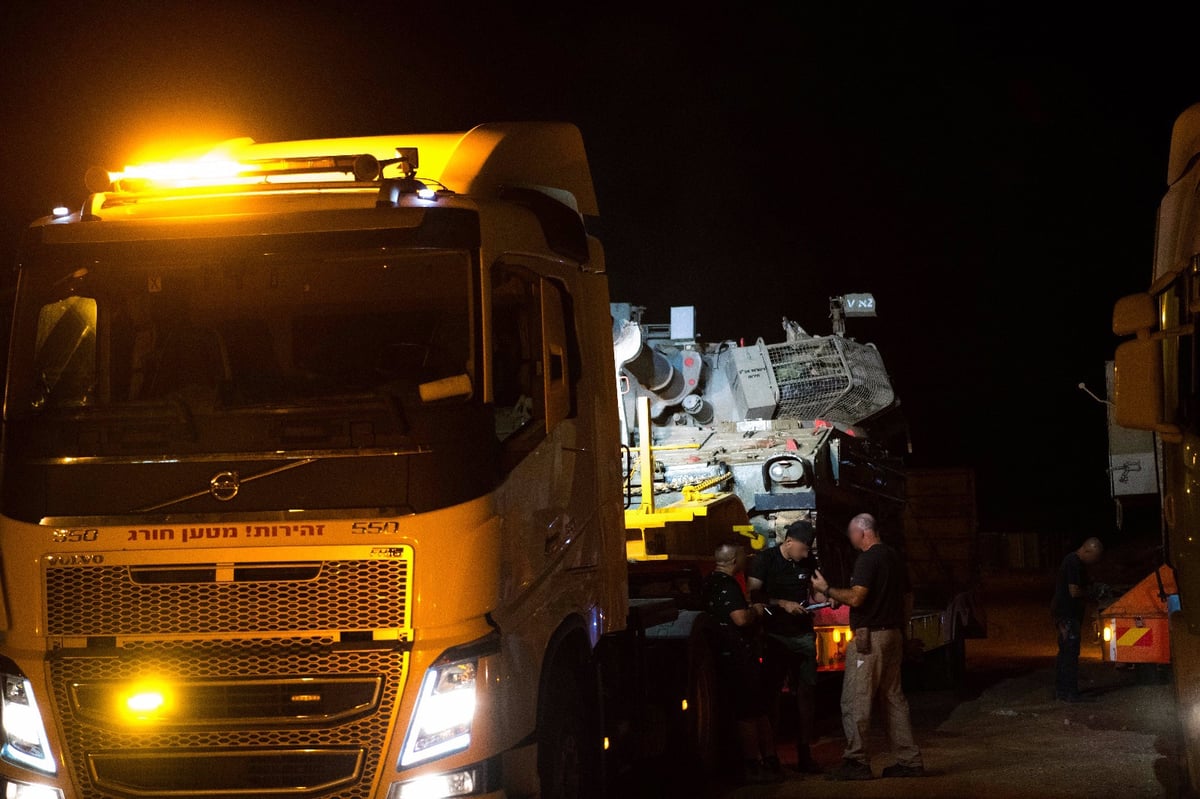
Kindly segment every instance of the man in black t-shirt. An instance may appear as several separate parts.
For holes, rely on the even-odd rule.
[[[802,520],[787,526],[784,539],[778,546],[756,554],[747,575],[747,587],[753,596],[760,593],[769,613],[764,620],[766,635],[763,663],[765,680],[772,703],[771,718],[777,723],[779,701],[784,683],[790,678],[797,708],[797,770],[804,773],[819,773],[823,770],[813,760],[810,749],[814,735],[814,692],[817,674],[815,634],[811,614],[805,609],[813,599],[811,585],[813,562],[810,557],[815,531],[810,522]]]
[[[1058,653],[1056,659],[1056,698],[1061,701],[1072,702],[1086,701],[1078,692],[1078,662],[1080,654],[1081,633],[1088,587],[1087,567],[1099,561],[1103,553],[1103,544],[1095,537],[1088,539],[1075,551],[1068,554],[1061,563],[1057,578],[1055,592],[1051,605],[1051,614],[1056,627],[1058,639]]]
[[[841,705],[843,726],[847,741],[842,765],[830,775],[836,779],[872,779],[866,745],[873,700],[878,699],[886,710],[888,734],[898,762],[883,769],[882,777],[915,777],[924,775],[922,756],[913,738],[908,704],[901,687],[901,670],[911,599],[905,568],[897,552],[882,542],[871,514],[859,514],[850,521],[846,532],[853,547],[859,551],[848,588],[832,588],[818,570],[813,576],[813,588],[850,607],[850,622],[853,637],[847,648]]]
[[[757,603],[752,605],[747,602],[743,588],[735,576],[744,570],[746,559],[744,548],[733,544],[722,544],[715,549],[715,570],[705,578],[702,588],[704,607],[718,625],[717,657],[719,685],[725,700],[730,706],[737,725],[744,764],[744,776],[749,783],[781,782],[783,775],[775,749],[775,740],[764,702],[756,641],[758,622],[764,615],[764,605]]]

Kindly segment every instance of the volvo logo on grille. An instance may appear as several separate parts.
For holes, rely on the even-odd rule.
[[[44,556],[45,563],[50,566],[98,565],[104,563],[104,556],[100,554],[52,554]]]
[[[228,501],[233,499],[238,493],[240,486],[240,479],[237,471],[226,471],[215,474],[210,480],[210,494],[219,501]]]

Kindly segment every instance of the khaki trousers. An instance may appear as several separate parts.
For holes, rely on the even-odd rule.
[[[843,758],[869,764],[866,740],[869,730],[873,703],[877,698],[886,714],[888,735],[899,765],[914,767],[923,766],[921,755],[913,737],[908,703],[901,689],[901,668],[904,652],[903,636],[899,630],[884,630],[871,632],[870,654],[858,654],[857,639],[851,641],[847,650],[841,701],[842,721],[847,743]]]

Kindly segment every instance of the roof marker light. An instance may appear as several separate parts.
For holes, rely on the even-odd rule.
[[[397,157],[379,162],[385,166],[396,166],[402,177],[382,180],[376,206],[382,208],[394,208],[399,206],[402,195],[411,194],[425,200],[437,200],[437,191],[428,187],[425,183],[415,177],[419,162],[419,153],[417,148],[407,147],[396,147]]]

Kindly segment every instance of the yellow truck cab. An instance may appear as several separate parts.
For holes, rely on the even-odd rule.
[[[1118,427],[1153,434],[1152,447],[1144,452],[1144,463],[1154,464],[1163,525],[1165,567],[1146,578],[1154,581],[1151,596],[1125,603],[1125,612],[1101,619],[1113,644],[1113,659],[1129,662],[1153,662],[1168,654],[1161,651],[1164,638],[1169,636],[1169,659],[1181,727],[1182,755],[1181,784],[1190,794],[1200,790],[1200,539],[1200,494],[1195,491],[1200,440],[1200,404],[1196,336],[1200,302],[1200,210],[1195,202],[1200,186],[1200,107],[1198,103],[1181,112],[1174,124],[1167,163],[1166,188],[1159,205],[1153,262],[1146,291],[1119,298],[1113,307],[1112,332],[1126,339],[1117,346],[1114,358],[1112,423]]]
[[[576,796],[597,786],[606,730],[596,674],[601,641],[626,629],[628,604],[609,302],[602,249],[584,225],[598,211],[581,136],[569,123],[486,124],[465,132],[273,143],[229,141],[198,158],[88,173],[91,194],[80,209],[35,221],[20,250],[3,426],[3,481],[0,502],[2,739],[0,779],[8,799],[327,797]]]

